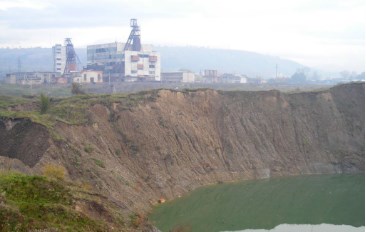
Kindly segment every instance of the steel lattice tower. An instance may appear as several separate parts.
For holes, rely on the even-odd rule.
[[[136,51],[141,51],[141,47],[140,32],[140,28],[137,23],[137,19],[131,19],[130,21],[130,25],[132,29],[130,33],[129,37],[125,45],[124,50],[125,51],[129,50]]]
[[[63,75],[68,75],[73,71],[77,71],[77,56],[70,38],[65,38],[65,42],[64,42],[66,49],[66,63]]]

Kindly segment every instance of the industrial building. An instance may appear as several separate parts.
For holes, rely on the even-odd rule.
[[[219,78],[220,83],[239,83],[244,84],[248,82],[248,78],[246,76],[237,74],[223,73],[225,74],[220,75]]]
[[[74,77],[73,78],[73,82],[76,83],[101,83],[103,82],[103,78],[102,77],[103,73],[102,71],[84,70],[79,73],[79,74]]]
[[[126,81],[160,81],[160,54],[153,50],[151,45],[141,45],[140,28],[137,23],[137,19],[131,19],[130,24],[132,29],[129,37],[126,43],[117,42],[104,44],[92,45],[87,46],[87,70],[94,70],[103,71],[104,75],[103,76],[105,80],[109,79],[113,81],[119,80]]]
[[[80,65],[80,62],[70,38],[65,38],[64,45],[58,44],[52,47],[53,55],[53,71],[58,73],[68,80],[70,83],[72,79],[78,71],[78,62]]]
[[[57,79],[60,75],[58,72],[16,72],[14,73],[10,73],[6,75],[5,82],[9,84],[32,85],[36,85],[45,84],[55,83]]]
[[[195,74],[191,72],[185,71],[180,71],[176,72],[162,72],[161,75],[161,81],[164,82],[178,82],[187,83],[191,83],[195,82]]]
[[[204,82],[211,83],[217,83],[221,82],[219,80],[218,71],[216,70],[204,70],[204,77],[203,75]]]

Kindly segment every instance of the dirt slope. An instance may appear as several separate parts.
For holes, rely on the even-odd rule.
[[[51,162],[65,166],[71,179],[87,182],[125,209],[145,212],[160,198],[172,199],[202,185],[242,179],[265,178],[277,176],[322,173],[341,173],[364,172],[364,143],[365,139],[364,120],[364,83],[354,83],[339,86],[323,91],[286,94],[277,91],[255,92],[225,92],[209,90],[181,91],[163,90],[141,93],[142,97],[136,104],[126,107],[126,103],[117,101],[109,104],[102,102],[93,104],[87,111],[88,123],[81,125],[70,125],[58,123],[55,129],[62,139],[55,140],[48,134],[47,129],[35,124],[20,123],[12,127],[6,126],[13,121],[5,118],[0,124],[0,165],[6,165],[38,174],[44,164]],[[15,158],[10,162],[5,156]],[[14,146],[14,140],[19,142],[18,146]],[[20,160],[24,163],[24,167],[20,167]],[[23,139],[17,140],[17,135]]]

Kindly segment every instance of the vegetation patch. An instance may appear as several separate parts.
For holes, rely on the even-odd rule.
[[[93,152],[94,148],[89,144],[88,144],[84,146],[84,151],[88,153],[89,153]]]
[[[14,173],[5,175],[3,174],[0,175],[0,189],[4,197],[19,206],[20,205],[24,206],[28,204],[41,204],[62,203],[66,205],[71,205],[71,197],[69,191],[62,186],[59,182],[49,180],[45,177],[39,176],[30,176]]]
[[[29,100],[25,98],[19,97],[4,96],[0,96],[0,109],[5,110],[9,107],[20,105],[29,102]]]
[[[43,94],[41,94],[40,97],[40,104],[41,102],[40,108],[40,112],[41,114],[45,114],[48,110],[50,106],[50,101],[49,97],[48,97]]]
[[[132,227],[134,228],[138,228],[145,220],[144,216],[143,215],[138,213],[135,213],[130,215],[130,222]]]
[[[39,98],[32,95],[30,98],[22,97],[0,96],[0,117],[7,118],[28,118],[35,122],[46,126],[47,128],[52,129],[55,123],[58,121],[71,125],[82,125],[91,123],[89,112],[90,107],[96,104],[100,104],[110,108],[114,102],[120,103],[122,109],[129,109],[146,100],[155,99],[157,93],[155,90],[150,92],[143,92],[132,94],[97,95],[81,94],[65,98],[52,98],[44,94],[40,94]]]
[[[111,209],[100,203],[96,204],[98,207],[92,207],[91,210],[97,210],[102,209],[104,213],[110,218],[109,223],[115,223],[113,227],[108,226],[105,221],[99,219],[93,219],[78,210],[75,204],[76,201],[97,202],[101,200],[95,199],[96,195],[89,193],[89,190],[82,189],[73,184],[58,180],[54,180],[41,176],[29,176],[17,173],[0,173],[0,231],[26,231],[39,230],[62,231],[123,231],[126,229],[124,224],[122,215],[116,211]]]
[[[120,157],[122,153],[121,149],[116,149],[115,151],[115,155],[119,157]]]
[[[97,159],[93,159],[96,165],[102,168],[105,168],[105,165],[103,161]]]
[[[43,175],[44,175],[52,179],[59,180],[64,180],[65,178],[66,171],[64,167],[58,165],[50,164],[46,164],[42,169]]]

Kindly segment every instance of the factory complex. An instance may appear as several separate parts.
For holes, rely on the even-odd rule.
[[[224,82],[229,83],[247,83],[246,77],[241,75],[225,74],[219,76],[217,70],[206,70],[202,73],[196,74],[190,71],[161,72],[161,57],[159,52],[155,51],[152,45],[141,43],[141,34],[137,19],[131,19],[130,22],[131,31],[126,43],[116,42],[101,44],[87,45],[87,64],[83,68],[70,38],[66,38],[63,44],[55,44],[52,48],[52,56],[53,70],[48,72],[13,72],[6,75],[5,82],[11,84],[31,85],[46,84],[90,83],[96,84],[106,82],[110,83],[118,81],[123,82],[176,82],[191,83],[195,82],[218,83]]]
[[[76,82],[81,83],[86,82],[99,83],[105,81],[160,81],[160,56],[157,52],[153,50],[151,45],[141,45],[140,28],[137,23],[137,19],[131,19],[130,24],[131,28],[131,32],[126,43],[117,42],[111,43],[92,45],[87,46],[87,66],[83,68],[82,73],[77,69],[78,65],[78,58],[70,39],[66,39],[64,47],[58,44],[53,47],[53,57],[54,63],[53,71],[58,73],[69,82]]]

